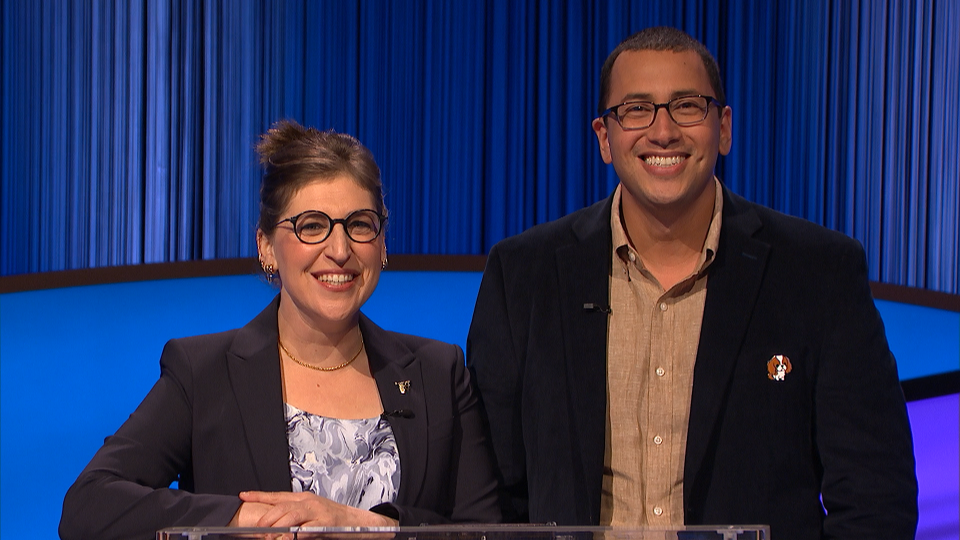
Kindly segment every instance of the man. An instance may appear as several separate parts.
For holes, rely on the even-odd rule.
[[[917,490],[910,430],[894,361],[869,290],[863,248],[846,236],[751,203],[727,190],[713,174],[717,157],[731,149],[732,112],[725,100],[716,62],[703,45],[677,29],[655,27],[629,37],[613,51],[602,69],[600,115],[593,123],[603,161],[613,165],[621,183],[609,199],[499,243],[490,251],[468,339],[468,361],[486,408],[503,483],[505,515],[515,520],[575,525],[666,526],[688,524],[769,524],[776,540],[827,538],[914,538],[917,516]]]

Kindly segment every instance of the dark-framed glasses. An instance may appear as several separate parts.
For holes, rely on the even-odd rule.
[[[285,222],[290,222],[298,239],[305,244],[319,244],[329,237],[334,226],[338,223],[342,225],[349,239],[358,243],[370,243],[378,237],[387,218],[375,210],[367,209],[353,211],[343,219],[334,219],[323,212],[314,210],[308,210],[277,222],[277,226]]]
[[[648,101],[628,101],[607,109],[601,114],[601,118],[611,115],[615,118],[623,130],[636,130],[648,128],[654,123],[658,110],[662,108],[666,110],[671,119],[678,125],[683,127],[692,126],[703,122],[707,116],[711,104],[721,107],[720,103],[712,96],[694,95],[696,96],[681,96],[664,103],[656,103]]]

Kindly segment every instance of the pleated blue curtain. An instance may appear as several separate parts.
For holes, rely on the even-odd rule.
[[[734,115],[734,151],[718,165],[718,175],[735,191],[755,201],[850,234],[865,244],[873,280],[959,293],[960,61],[960,7],[951,0],[876,1],[782,0],[777,2],[582,0],[185,1],[6,0],[2,5],[2,130],[0,134],[0,275],[138,263],[253,256],[260,170],[252,149],[258,135],[280,117],[354,134],[373,150],[383,173],[391,216],[387,239],[391,253],[482,254],[498,240],[606,197],[618,180],[600,160],[589,121],[595,116],[599,69],[608,52],[629,33],[658,23],[680,27],[702,40],[717,55]]]

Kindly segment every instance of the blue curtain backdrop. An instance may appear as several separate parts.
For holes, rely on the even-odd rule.
[[[610,50],[627,34],[650,25],[676,25],[702,40],[718,57],[734,116],[734,150],[718,166],[718,175],[734,190],[756,201],[850,234],[865,245],[873,280],[960,294],[958,214],[960,210],[960,3],[953,0],[603,1],[436,0],[340,1],[3,0],[2,5],[2,132],[0,136],[0,275],[153,262],[253,256],[259,170],[252,148],[257,136],[280,117],[355,134],[374,152],[382,169],[392,216],[387,244],[394,253],[483,254],[499,239],[605,198],[617,182],[612,170],[601,163],[589,125],[596,108],[599,67]]]

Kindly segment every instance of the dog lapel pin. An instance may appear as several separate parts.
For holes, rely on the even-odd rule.
[[[395,384],[398,388],[401,394],[405,394],[409,388],[410,387],[410,383],[409,379],[404,381],[396,381]]]
[[[784,381],[787,374],[792,371],[792,365],[790,359],[783,355],[774,355],[766,364],[768,373],[766,374],[770,380],[779,381]]]

